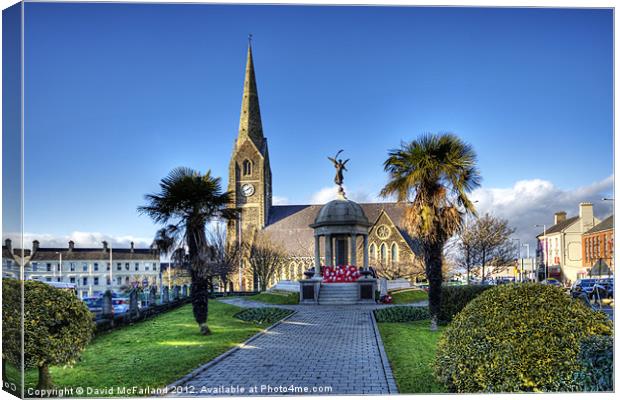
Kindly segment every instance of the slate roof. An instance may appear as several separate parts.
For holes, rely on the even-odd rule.
[[[66,248],[40,248],[31,256],[30,261],[58,260],[59,256],[57,253],[61,252],[63,261],[82,260],[109,260],[109,251],[105,251],[101,248],[75,248],[70,251]],[[150,249],[134,249],[133,252],[129,249],[118,249],[114,248],[112,251],[112,260],[148,260],[159,259],[158,253]]]
[[[579,220],[579,219],[578,215],[574,217],[568,218],[565,220],[546,229],[546,233],[547,235],[560,232],[567,228],[571,225]],[[542,232],[537,235],[537,237],[542,236],[544,236],[544,232]]]
[[[303,256],[313,256],[314,242],[313,229],[308,226],[314,222],[319,211],[323,205],[278,205],[270,208],[268,225],[264,229],[271,239],[280,242],[292,255]],[[417,249],[417,243],[406,231],[403,226],[402,221],[406,205],[402,203],[359,203],[370,223],[374,225],[383,210],[387,213],[412,249]]]
[[[608,217],[605,219],[588,231],[585,233],[588,234],[595,233],[604,231],[614,229],[614,218],[613,213],[612,215]]]

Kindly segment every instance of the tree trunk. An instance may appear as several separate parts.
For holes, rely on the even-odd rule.
[[[431,320],[430,329],[433,331],[437,330],[437,325],[439,317],[441,301],[442,268],[442,247],[441,243],[427,243],[424,247],[425,268],[427,277],[429,284],[429,311]]]
[[[208,280],[196,275],[196,273],[192,273],[191,294],[193,313],[196,321],[199,325],[201,334],[209,334],[210,332],[207,326],[208,314],[208,299],[209,293],[208,284]]]
[[[49,372],[49,368],[47,364],[44,364],[38,367],[38,381],[37,388],[38,390],[42,390],[51,389],[52,387],[52,381],[51,376]]]
[[[486,279],[485,271],[486,257],[486,250],[483,250],[482,255],[482,283],[485,283]]]

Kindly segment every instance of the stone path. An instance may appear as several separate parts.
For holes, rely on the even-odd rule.
[[[171,385],[179,388],[172,395],[183,396],[236,395],[329,394],[380,394],[397,393],[396,385],[375,323],[371,313],[372,309],[382,306],[371,305],[351,306],[306,306],[292,305],[279,307],[293,309],[295,313],[264,333],[256,335],[241,347],[209,363]],[[258,307],[273,306],[241,299],[223,299],[227,303],[247,307]]]

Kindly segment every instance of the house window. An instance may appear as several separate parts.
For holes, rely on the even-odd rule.
[[[98,263],[94,263],[94,271],[99,271],[99,267]]]
[[[109,271],[111,267],[110,263],[107,263],[106,266],[106,271]]]
[[[93,282],[94,285],[99,285],[99,279],[98,277],[94,277]]]
[[[125,268],[128,272],[130,269],[130,263],[126,262],[128,263],[125,263]]]
[[[111,280],[110,277],[107,277],[106,280],[107,285],[110,285],[111,284]]]
[[[135,263],[135,271],[139,271],[139,263]]]
[[[82,284],[84,285],[88,285],[88,279],[87,277],[83,277],[82,280]]]
[[[398,262],[398,249],[396,244],[394,242],[391,247],[391,258],[393,263],[396,262]]]
[[[34,262],[32,264],[32,270],[33,272],[37,272],[38,268],[38,263]]]
[[[49,282],[51,282],[52,281],[52,277],[46,277],[46,281]]]
[[[122,277],[117,277],[117,285],[121,285],[122,283]]]
[[[52,265],[51,263],[47,263],[47,271],[50,272],[52,271]]]
[[[129,278],[127,275],[125,278],[125,283],[129,283]]]
[[[250,161],[246,159],[246,160],[243,161],[243,175],[246,176],[251,175],[252,173],[252,165],[251,161]]]
[[[70,277],[70,283],[76,284],[74,283],[76,283],[76,278],[74,277]]]
[[[61,277],[57,277],[57,282],[61,282],[62,281]]]
[[[117,270],[120,271],[121,271],[122,267],[122,264],[121,263],[117,263]]]
[[[153,271],[156,271],[157,269],[157,265],[155,262],[153,265]]]
[[[83,272],[87,272],[88,270],[88,265],[87,263],[83,263],[82,267],[83,271]]]
[[[76,263],[72,262],[70,264],[70,271],[73,272],[75,271],[75,264]]]
[[[384,265],[387,261],[387,249],[385,243],[383,243],[382,245],[381,243],[380,252],[381,261]]]

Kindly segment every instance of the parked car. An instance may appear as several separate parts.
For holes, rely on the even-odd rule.
[[[87,306],[90,311],[97,317],[100,316],[103,310],[102,305],[103,307],[103,299],[100,297],[87,297],[82,299]]]
[[[588,294],[592,293],[595,283],[596,285],[597,280],[592,278],[589,278],[585,279],[578,279],[574,284],[572,288],[572,291],[584,292]]]
[[[562,285],[560,281],[554,278],[548,278],[544,280],[541,283],[545,285],[551,285],[559,287],[562,287]]]
[[[112,303],[115,316],[116,315],[118,315],[126,313],[129,309],[129,301],[127,298],[117,297],[113,297],[112,299]]]

